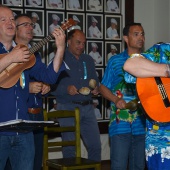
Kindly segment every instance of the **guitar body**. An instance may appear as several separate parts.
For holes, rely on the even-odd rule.
[[[139,99],[148,117],[157,122],[163,123],[170,122],[170,78],[161,78],[158,77],[154,78],[137,78],[136,86]]]
[[[2,72],[0,74],[0,87],[7,88],[9,88],[16,84],[19,79],[21,74],[24,70],[29,68],[33,66],[35,63],[35,56],[33,54],[30,56],[30,60],[28,62],[20,63],[13,63],[9,66]],[[6,54],[0,54],[0,59],[6,56]],[[17,45],[15,48],[19,46],[22,47],[26,45]]]

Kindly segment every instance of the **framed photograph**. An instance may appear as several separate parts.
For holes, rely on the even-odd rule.
[[[105,115],[105,119],[110,119],[111,109],[110,101],[105,99],[105,104],[104,109]]]
[[[86,11],[97,12],[103,12],[103,0],[86,0]]]
[[[119,42],[111,41],[113,42],[105,42],[105,64],[107,65],[108,60],[113,56],[120,53],[121,51],[122,53],[122,48],[121,44],[123,43]]]
[[[65,0],[46,0],[46,8],[49,9],[47,8],[51,9],[64,10],[65,8]]]
[[[47,11],[46,15],[47,19],[45,20],[47,20],[47,24],[46,24],[47,26],[46,25],[47,30],[47,35],[51,34],[54,30],[54,29],[59,28],[62,24],[64,20],[65,16],[64,17],[64,12],[49,11]]]
[[[67,10],[80,11],[84,11],[84,0],[66,0],[66,8]]]
[[[86,38],[98,39],[102,39],[103,37],[103,15],[101,14],[87,14],[86,17]]]
[[[87,54],[89,54],[93,59],[96,66],[102,66],[103,64],[103,41],[87,41],[86,50]]]
[[[105,39],[117,40],[121,40],[122,36],[122,25],[121,16],[115,15],[105,15],[105,31],[106,29],[105,34]]]
[[[48,53],[47,58],[47,65],[48,65],[50,61],[54,58],[57,48],[55,42],[56,41],[51,41],[47,43],[47,55]]]
[[[5,6],[10,6],[23,7],[23,0],[2,0],[2,4],[7,5]]]
[[[57,110],[57,106],[56,97],[54,96],[51,96],[47,97],[47,112],[49,112]]]
[[[25,12],[29,15],[31,16],[32,20],[32,21],[35,25],[33,30],[34,34],[34,36],[44,36],[44,27],[45,29],[44,24],[44,10],[36,10],[36,13],[35,10],[29,9],[25,9]]]
[[[24,2],[24,6],[27,7],[39,8],[43,8],[44,6],[44,0],[25,0]]]
[[[104,4],[105,4],[104,8],[104,12],[115,13],[120,13],[121,11],[121,3],[120,5],[121,1],[119,0],[104,0]]]
[[[12,12],[13,10],[14,17],[17,17],[17,15],[23,14],[23,9],[17,8],[11,8]]]
[[[45,45],[43,46],[38,50],[37,51],[39,52],[42,59],[41,59],[43,63],[46,63],[45,48]],[[31,46],[33,46],[42,40],[43,39],[33,39],[30,43]]]
[[[94,109],[95,115],[97,120],[102,120],[103,118],[103,103],[102,105],[103,101],[103,99],[100,95],[99,97],[94,97],[92,98]]]
[[[67,19],[72,18],[73,18],[73,19],[75,22],[77,24],[69,28],[69,30],[78,29],[83,30],[81,31],[85,32],[85,14],[81,13],[77,13],[67,12]]]
[[[104,72],[104,68],[96,68],[96,73],[99,80],[100,83],[102,80],[102,79]]]

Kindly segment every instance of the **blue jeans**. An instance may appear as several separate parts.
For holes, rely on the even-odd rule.
[[[0,170],[3,170],[5,167],[7,159],[9,158],[11,164],[12,170],[33,170],[34,156],[34,146],[33,133],[31,132],[29,133],[25,133],[13,136],[0,136]]]
[[[42,166],[43,152],[43,140],[44,132],[43,127],[42,129],[38,129],[33,131],[34,139],[35,154],[34,161],[34,166],[33,170],[41,170]],[[30,120],[38,121],[42,121],[44,120],[43,113],[33,114],[29,113]]]
[[[57,105],[57,109],[60,110],[73,110],[76,108],[74,107],[79,107],[80,111],[80,125],[81,137],[86,147],[88,153],[88,157],[89,159],[97,161],[101,161],[101,147],[100,134],[97,122],[94,111],[94,109],[93,105],[89,105],[83,106],[75,104],[64,104],[58,103]],[[73,147],[63,147],[63,156],[64,158],[69,157],[75,157],[75,148]],[[59,121],[60,125],[62,126],[74,124],[74,120],[71,118],[60,118]],[[75,138],[74,133],[69,132],[67,133],[62,133],[62,140],[66,140],[67,139],[71,140]]]
[[[129,170],[144,170],[145,166],[145,135],[141,135],[123,134],[118,134],[120,135],[115,135],[111,137],[110,136],[111,152],[111,170],[126,170],[128,165],[129,165]]]

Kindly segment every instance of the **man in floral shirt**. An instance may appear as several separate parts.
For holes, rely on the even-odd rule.
[[[145,52],[140,55],[138,54],[134,54],[126,61],[124,66],[124,70],[127,71],[125,75],[125,80],[129,83],[136,83],[136,77],[144,78],[151,77],[151,78],[156,77],[170,77],[170,44],[168,43],[163,43],[159,44],[156,44]],[[146,154],[146,158],[148,170],[169,170],[170,168],[170,123],[168,123],[169,117],[168,115],[167,117],[167,121],[166,123],[162,122],[161,123],[156,120],[150,119],[148,118],[146,122],[147,129],[146,138],[146,144],[145,148]],[[156,101],[154,100],[152,104],[154,106],[150,106],[152,111],[153,110],[152,108],[157,107],[156,105]],[[165,89],[168,95],[168,83],[164,85]],[[159,109],[158,107],[158,111],[162,116],[166,112],[162,112],[161,108]],[[147,79],[144,79],[145,83],[145,87]],[[168,108],[170,107],[167,107],[167,115],[168,113]],[[158,90],[159,89],[155,89],[154,91]],[[146,114],[150,114],[149,112]],[[144,90],[142,93],[145,92]],[[169,103],[169,98],[168,101]]]

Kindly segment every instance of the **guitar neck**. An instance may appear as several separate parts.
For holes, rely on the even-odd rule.
[[[48,42],[53,39],[54,36],[51,34],[49,35],[34,45],[29,49],[31,55],[32,54],[33,54],[46,44]]]

